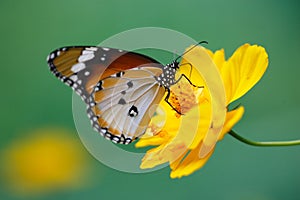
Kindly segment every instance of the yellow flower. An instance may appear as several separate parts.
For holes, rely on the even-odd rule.
[[[241,106],[233,110],[227,110],[228,105],[242,96],[252,88],[260,79],[266,70],[268,63],[268,55],[263,47],[255,45],[244,44],[236,50],[232,56],[226,61],[223,49],[219,50],[214,53],[201,47],[196,47],[194,51],[200,53],[201,57],[195,57],[194,54],[187,53],[181,63],[181,73],[188,74],[191,69],[183,66],[191,64],[190,60],[204,59],[208,68],[216,66],[221,81],[225,89],[219,87],[217,93],[213,94],[209,87],[216,87],[212,81],[208,84],[207,77],[203,77],[196,71],[194,66],[190,79],[196,85],[205,87],[203,88],[196,88],[192,86],[186,81],[181,80],[179,83],[171,87],[172,93],[171,92],[170,102],[176,109],[181,111],[184,115],[178,115],[166,102],[162,101],[157,111],[157,115],[152,118],[150,125],[144,137],[136,143],[136,147],[158,146],[148,151],[142,160],[141,169],[151,168],[164,163],[169,162],[171,170],[170,178],[178,178],[189,175],[202,167],[213,153],[215,142],[221,140],[224,136],[241,118],[244,112],[244,107]],[[219,101],[219,106],[217,110],[213,106],[214,101]],[[224,109],[221,102],[224,101]],[[189,60],[184,59],[189,58]]]
[[[87,157],[82,149],[81,145],[71,137],[69,135],[67,131],[60,129],[40,129],[30,134],[26,134],[25,138],[17,140],[5,148],[1,155],[2,170],[0,171],[5,180],[5,184],[14,194],[25,195],[31,195],[59,189],[75,188],[83,185],[84,179],[87,174]]]

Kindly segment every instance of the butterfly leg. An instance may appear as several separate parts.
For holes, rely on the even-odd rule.
[[[192,65],[189,63],[184,63],[179,66],[180,67],[181,67],[185,65],[189,65],[190,67],[189,77],[191,77],[192,73],[192,69],[193,69]]]
[[[164,100],[168,103],[171,108],[176,111],[179,115],[184,115],[182,113],[175,108],[174,108],[172,104],[168,101],[170,96],[170,89],[169,88],[165,88],[167,92],[167,94]]]
[[[202,88],[205,86],[198,86],[193,84],[190,80],[185,74],[181,74],[181,76],[176,80],[174,84],[178,83],[182,78],[184,78],[193,86],[198,88]]]

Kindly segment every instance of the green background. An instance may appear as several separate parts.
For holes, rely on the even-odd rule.
[[[246,112],[242,120],[235,128],[240,134],[255,140],[287,140],[300,138],[299,125],[300,102],[299,77],[300,18],[298,1],[245,0],[167,1],[156,0],[148,1],[60,1],[56,0],[46,1],[0,1],[0,25],[1,31],[0,46],[1,80],[0,89],[1,93],[0,104],[0,150],[17,138],[24,137],[23,133],[44,126],[54,126],[65,127],[75,131],[72,115],[71,90],[54,78],[49,71],[45,60],[49,52],[56,48],[67,45],[96,45],[112,35],[133,28],[149,26],[169,28],[183,33],[199,41],[204,40],[210,41],[208,47],[213,50],[225,48],[227,58],[239,46],[247,42],[264,46],[268,52],[270,62],[267,72],[254,89],[238,101],[245,106]],[[169,178],[169,168],[145,174],[129,174],[116,171],[105,166],[95,160],[92,161],[94,177],[89,186],[75,190],[58,191],[35,197],[37,199],[172,199],[256,199],[266,200],[287,199],[300,199],[300,147],[280,147],[274,148],[252,147],[241,143],[227,135],[223,141],[218,144],[215,152],[209,161],[202,169],[187,177],[173,180]],[[0,199],[17,199],[22,197],[17,197],[7,191],[1,186]],[[167,63],[173,58],[171,57],[161,59]],[[72,137],[79,138],[75,133]],[[1,180],[2,185],[7,180]]]

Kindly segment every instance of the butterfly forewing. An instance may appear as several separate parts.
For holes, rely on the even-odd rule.
[[[47,61],[53,74],[76,91],[82,98],[88,106],[87,113],[92,122],[93,126],[100,134],[113,141],[113,142],[127,144],[144,133],[151,118],[154,112],[154,107],[162,100],[165,90],[157,82],[155,78],[162,73],[162,65],[153,59],[149,57],[139,54],[111,48],[88,46],[75,46],[73,47],[65,47],[55,50],[48,56]]]
[[[60,79],[65,83],[70,86],[83,98],[86,103],[88,102],[88,98],[94,87],[100,80],[109,76],[128,69],[134,68],[147,63],[158,63],[157,61],[144,55],[111,48],[88,46],[75,46],[73,47],[66,47],[60,48],[54,51],[48,56],[47,61],[51,71]]]

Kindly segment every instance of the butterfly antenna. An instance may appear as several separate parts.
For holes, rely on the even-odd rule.
[[[187,51],[182,54],[175,59],[175,61],[176,61],[184,55],[189,52],[197,46],[201,44],[208,44],[208,42],[206,41],[201,41],[196,44],[191,48]]]

